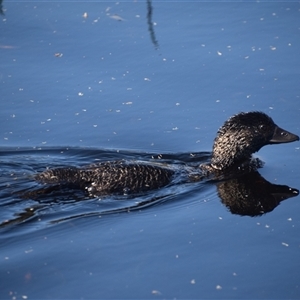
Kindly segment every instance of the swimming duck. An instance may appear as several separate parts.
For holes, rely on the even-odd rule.
[[[233,171],[250,161],[252,154],[260,150],[263,146],[271,144],[287,143],[299,140],[299,136],[291,133],[277,126],[269,116],[261,112],[248,112],[246,113],[240,113],[229,118],[218,131],[213,146],[212,157],[210,162],[196,167],[167,165],[157,163],[130,161],[108,161],[90,165],[80,168],[72,167],[49,169],[36,175],[35,179],[42,183],[51,184],[68,185],[85,190],[92,196],[107,195],[112,194],[123,195],[143,193],[147,191],[161,188],[174,182],[184,182],[201,180],[205,177],[220,178],[220,174],[225,174]]]

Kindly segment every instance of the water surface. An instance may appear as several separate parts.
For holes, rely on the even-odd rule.
[[[218,194],[218,185],[214,183],[181,185],[138,198],[124,199],[85,199],[83,194],[73,192],[37,200],[18,197],[14,192],[39,186],[31,177],[44,168],[71,165],[80,166],[104,159],[125,158],[152,160],[162,155],[171,161],[192,162],[190,154],[200,153],[207,159],[217,130],[228,117],[240,111],[260,110],[270,115],[279,126],[299,135],[299,101],[300,5],[294,2],[162,2],[158,1],[114,2],[22,2],[4,1],[0,27],[0,79],[1,91],[0,114],[1,224],[1,265],[0,295],[2,299],[80,298],[232,298],[299,299],[299,246],[300,210],[299,197],[288,198],[268,213],[255,217],[232,214]],[[299,144],[292,144],[265,147],[256,155],[267,164],[258,172],[270,183],[299,189]],[[138,207],[139,203],[156,197],[157,201]]]

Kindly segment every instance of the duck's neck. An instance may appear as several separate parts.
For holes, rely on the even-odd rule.
[[[239,163],[233,164],[226,168],[216,168],[212,163],[202,164],[199,166],[201,170],[202,173],[203,171],[203,176],[209,178],[218,179],[216,180],[222,179],[231,178],[230,177],[247,173],[252,171],[256,171],[259,168],[263,167],[264,163],[264,162],[257,158],[250,157],[250,158],[243,161]]]
[[[229,132],[224,132],[219,133],[214,142],[213,148],[213,152],[211,160],[211,165],[214,169],[222,171],[229,169],[237,165],[244,164],[242,163],[251,159],[252,154],[258,150],[258,147],[252,145],[248,142],[246,142],[243,138],[239,138]]]

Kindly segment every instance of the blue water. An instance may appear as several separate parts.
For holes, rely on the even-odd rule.
[[[175,187],[157,201],[137,206],[148,197],[118,201],[112,197],[105,199],[82,199],[82,195],[69,193],[63,200],[59,197],[38,200],[21,198],[14,192],[37,187],[31,175],[50,167],[69,165],[82,165],[109,158],[155,159],[161,154],[173,160],[189,160],[189,153],[206,153],[210,151],[217,130],[228,117],[240,111],[260,110],[270,115],[279,126],[299,135],[299,102],[300,4],[295,2],[162,2],[158,1],[116,2],[25,2],[3,1],[5,15],[0,17],[0,86],[1,91],[0,114],[0,187],[1,225],[0,268],[0,299],[79,298],[228,298],[299,299],[300,204],[298,195],[284,201],[272,211],[259,217],[234,215],[221,203],[216,183],[200,183]],[[265,147],[256,155],[267,164],[259,172],[268,182],[299,188],[299,142]],[[150,4],[153,8],[151,19],[146,16]]]

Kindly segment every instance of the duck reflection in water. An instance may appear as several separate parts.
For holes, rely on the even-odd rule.
[[[229,210],[233,214],[238,214],[244,216],[258,216],[273,211],[280,203],[280,202],[289,198],[297,196],[300,192],[298,190],[285,185],[279,185],[273,184],[264,179],[257,171],[252,171],[239,177],[217,183],[218,194],[222,202]]]
[[[265,180],[257,171],[264,164],[258,159],[252,158],[252,154],[256,152],[265,145],[293,142],[299,140],[299,137],[277,126],[270,117],[261,112],[250,112],[246,113],[240,113],[228,119],[219,130],[215,139],[210,162],[200,164],[195,161],[168,164],[166,159],[167,155],[161,155],[162,162],[125,160],[117,161],[107,161],[79,168],[71,167],[49,169],[35,175],[35,179],[46,186],[36,190],[19,193],[21,197],[34,199],[38,201],[50,195],[60,195],[67,190],[81,190],[90,197],[104,197],[108,195],[114,195],[118,198],[125,199],[151,193],[155,190],[182,183],[207,182],[212,182],[216,184],[219,196],[223,204],[234,214],[253,216],[261,215],[271,211],[282,201],[299,194],[299,190],[283,185],[275,185]],[[135,210],[161,201],[170,195],[157,196],[153,196],[132,206],[108,212],[110,213]],[[26,218],[30,214],[35,214],[34,209],[26,213],[20,218]]]

